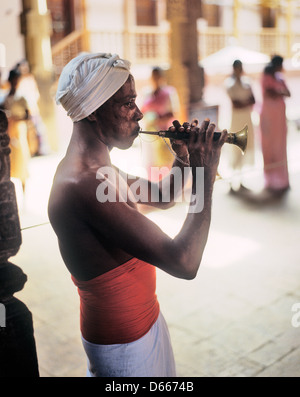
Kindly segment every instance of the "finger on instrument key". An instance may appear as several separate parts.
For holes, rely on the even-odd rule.
[[[192,144],[193,141],[193,143],[197,141],[200,135],[199,136],[200,132],[200,129],[197,123],[194,124],[193,123],[190,129],[190,137],[189,139]]]
[[[191,130],[191,128],[190,123],[186,122],[184,122],[183,125],[185,132],[189,133]]]
[[[181,126],[181,125],[178,120],[174,120],[172,123],[175,128],[175,129],[179,129]]]
[[[211,123],[208,127],[206,131],[206,139],[208,140],[212,140],[213,138],[215,128],[215,124],[213,123]]]
[[[202,122],[200,126],[200,129],[206,131],[207,128],[210,122],[210,119],[209,118],[205,118]]]
[[[209,118],[205,118],[202,122],[200,128],[200,133],[202,141],[204,142],[206,138],[206,131],[209,125],[210,121],[210,119]]]

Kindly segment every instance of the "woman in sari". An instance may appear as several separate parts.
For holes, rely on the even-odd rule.
[[[238,59],[233,62],[233,73],[225,82],[225,87],[232,104],[231,131],[240,131],[246,124],[248,128],[247,150],[244,156],[239,148],[233,145],[228,149],[228,153],[230,153],[230,163],[233,171],[237,171],[237,175],[232,176],[231,187],[231,191],[245,188],[242,183],[242,175],[241,171],[244,166],[254,166],[255,160],[255,147],[253,125],[251,117],[253,105],[255,104],[255,100],[252,89],[250,79],[244,75],[243,66],[242,62]]]
[[[8,134],[10,138],[10,143],[11,153],[10,157],[11,161],[11,177],[16,178],[21,181],[23,190],[25,192],[26,181],[29,175],[28,168],[30,157],[30,152],[27,137],[28,127],[27,122],[30,116],[27,102],[24,97],[20,95],[17,89],[20,77],[20,72],[14,69],[10,71],[8,80],[11,87],[9,92],[2,106],[6,113],[8,120]]]
[[[166,84],[165,75],[163,69],[156,67],[152,71],[151,78],[152,88],[145,95],[141,110],[144,115],[144,121],[146,130],[152,131],[167,130],[171,124],[173,120],[178,117],[180,108],[178,94],[175,88]],[[151,180],[162,178],[164,172],[167,174],[173,163],[174,158],[166,142],[161,139],[154,139],[151,137],[149,142],[146,137],[143,138],[144,156],[144,164],[147,170],[148,176]],[[155,167],[160,168],[159,176],[154,174]]]
[[[282,76],[283,60],[282,56],[274,56],[270,64],[265,67],[262,79],[263,101],[260,119],[262,152],[264,163],[264,168],[265,188],[273,193],[282,193],[289,189],[289,180],[287,160],[287,129],[286,114],[285,97],[289,97],[290,93]]]

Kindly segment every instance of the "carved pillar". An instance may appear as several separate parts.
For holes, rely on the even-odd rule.
[[[9,139],[7,133],[8,122],[4,112],[0,110],[0,377],[39,377],[36,349],[33,333],[33,327],[32,316],[25,304],[13,296],[14,293],[23,289],[27,277],[19,267],[9,262],[8,259],[17,253],[21,244],[21,234],[14,186],[10,179]]]
[[[52,150],[56,151],[59,149],[55,114],[55,105],[52,90],[53,90],[54,78],[50,37],[52,33],[52,27],[51,16],[47,6],[46,0],[22,0],[23,10],[20,17],[21,21],[21,32],[24,36],[25,50],[27,60],[30,66],[31,71],[35,78],[40,92],[39,107],[40,113],[47,130],[47,139]]]
[[[187,121],[188,117],[190,104],[195,103],[202,100],[203,82],[203,70],[198,63],[198,43],[197,20],[201,15],[201,0],[167,0],[167,18],[170,23],[171,32],[170,43],[171,67],[168,73],[168,82],[177,88],[181,103],[183,121]]]

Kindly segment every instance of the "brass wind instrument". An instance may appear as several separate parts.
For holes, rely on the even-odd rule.
[[[233,133],[228,133],[226,143],[232,144],[238,146],[241,150],[244,155],[247,145],[248,130],[248,126],[246,124],[243,129],[237,132]],[[142,130],[138,132],[140,133],[153,135],[157,135],[164,138],[169,138],[179,140],[189,140],[189,132],[173,132],[168,130],[154,131],[142,131]],[[221,133],[216,131],[214,134],[213,140],[219,140]]]

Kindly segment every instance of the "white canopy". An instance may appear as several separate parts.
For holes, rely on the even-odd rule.
[[[229,45],[203,59],[200,63],[204,68],[206,74],[226,74],[231,73],[234,60],[238,59],[242,61],[244,68],[246,72],[261,72],[266,64],[270,61],[270,57],[267,55],[256,51],[250,50],[240,46],[233,45]]]

